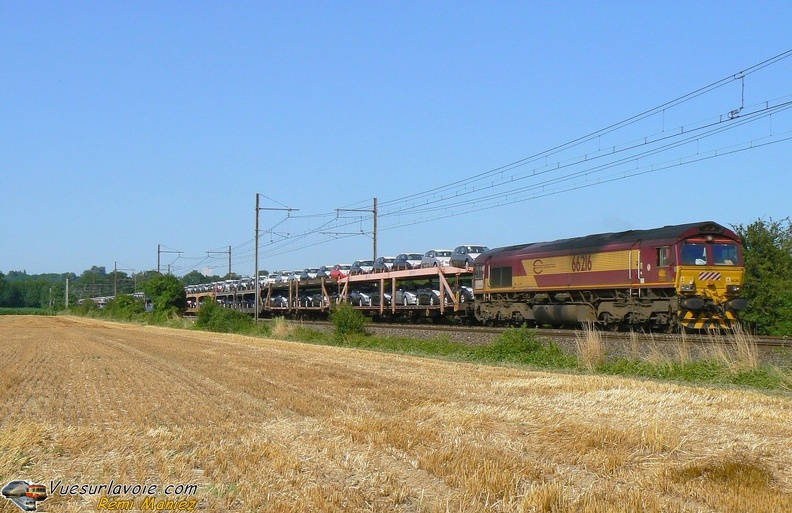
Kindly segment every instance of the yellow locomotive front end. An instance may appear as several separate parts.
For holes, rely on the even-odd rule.
[[[679,322],[687,330],[728,329],[735,325],[739,312],[747,307],[747,302],[740,296],[744,278],[741,247],[738,241],[726,237],[710,234],[704,237],[688,239],[680,243],[676,283],[679,300]]]

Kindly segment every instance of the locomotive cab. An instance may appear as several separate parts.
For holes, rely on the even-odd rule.
[[[740,295],[744,277],[744,271],[741,246],[735,235],[719,226],[711,224],[700,227],[697,232],[685,236],[677,246],[676,288],[678,292],[680,313],[680,322],[683,327],[696,330],[717,327],[729,327],[736,323],[738,313],[746,308],[747,303]]]

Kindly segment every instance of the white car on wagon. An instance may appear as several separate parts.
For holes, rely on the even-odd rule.
[[[424,254],[421,260],[421,268],[441,267],[450,265],[450,259],[452,254],[452,250],[442,249],[431,249]]]

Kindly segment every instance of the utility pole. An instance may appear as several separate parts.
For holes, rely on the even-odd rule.
[[[227,253],[228,255],[228,272],[226,280],[227,279],[231,279],[231,246],[229,245],[227,251],[207,251],[207,254],[212,254]]]
[[[377,242],[378,234],[377,236],[378,229],[377,225],[378,209],[378,202],[376,196],[373,200],[373,209],[336,209],[336,212],[361,212],[372,213],[373,217],[373,260],[376,260],[377,256]]]
[[[132,293],[137,292],[136,287],[136,281],[137,277],[135,269],[125,268],[118,268],[116,260],[114,268],[114,295],[117,296],[118,294],[118,288],[117,283],[118,281],[117,274],[119,271],[124,272],[132,272],[132,276],[127,275],[126,280],[132,279],[133,283],[133,289]],[[122,279],[122,294],[125,293],[123,290],[128,290],[128,286],[124,286],[124,279]]]
[[[174,253],[179,254],[183,253],[181,251],[171,250],[162,250],[160,244],[158,244],[157,251],[157,272],[160,273],[161,264],[160,263],[160,257],[161,253]],[[170,274],[170,263],[168,266],[168,274]]]
[[[377,224],[378,212],[377,199],[376,196],[373,200],[373,260],[377,260]]]
[[[260,193],[256,193],[255,210],[255,269],[254,273],[255,285],[255,310],[254,319],[257,326],[259,315],[260,293],[259,268],[259,211],[263,210],[274,211],[287,211],[289,215],[293,211],[299,211],[299,209],[294,209],[289,207],[281,208],[268,208],[260,207]]]

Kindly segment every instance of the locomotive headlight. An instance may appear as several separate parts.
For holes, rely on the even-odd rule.
[[[732,294],[737,294],[741,291],[741,286],[739,285],[727,285],[726,289],[727,293]]]
[[[692,282],[688,284],[681,284],[680,288],[682,292],[694,292],[695,290],[695,283]]]

